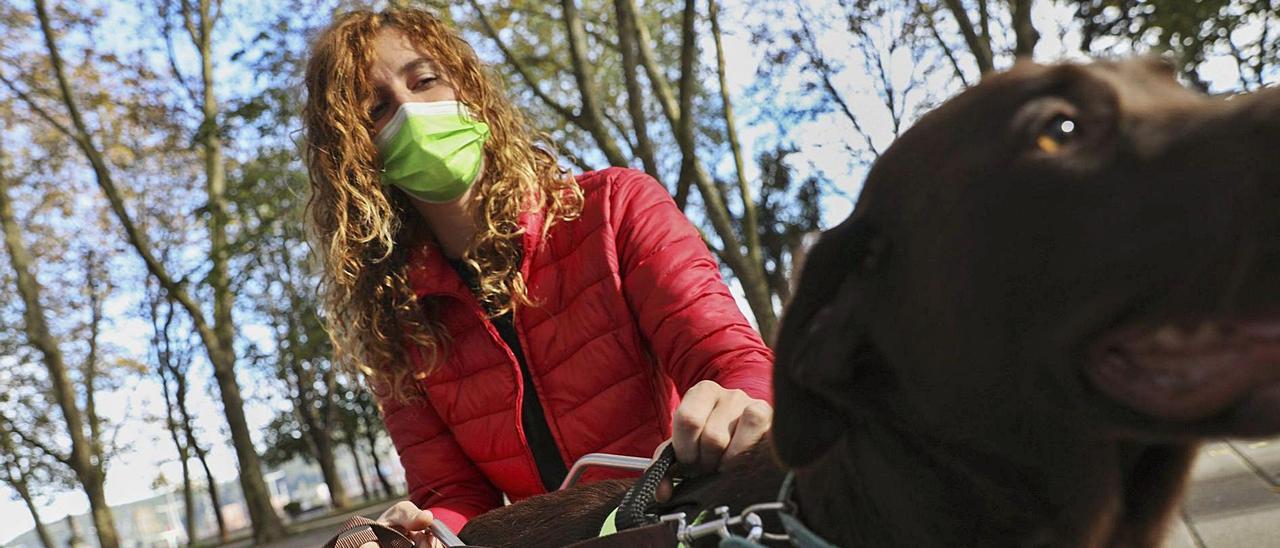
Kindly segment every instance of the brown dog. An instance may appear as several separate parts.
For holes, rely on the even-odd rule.
[[[1109,547],[1158,545],[1181,492],[1198,440],[1211,436],[1254,436],[1280,433],[1280,89],[1221,101],[1178,87],[1165,63],[1148,60],[1053,66],[1022,65],[983,81],[919,120],[874,165],[853,216],[825,234],[811,253],[779,333],[773,445],[783,464],[797,471],[796,497],[802,517],[816,531],[839,546],[944,546]],[[564,507],[577,495],[565,491],[473,519],[462,536],[477,545],[565,544],[580,538],[533,525]],[[774,482],[745,479],[741,474],[775,467],[759,451],[721,473],[719,493],[758,490],[757,500],[769,500]],[[624,485],[585,486],[601,500],[574,511],[599,522]]]

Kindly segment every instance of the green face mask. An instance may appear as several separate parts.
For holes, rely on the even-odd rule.
[[[473,118],[462,104],[455,101],[441,101],[426,103],[402,103],[393,118],[375,137],[374,142],[383,161],[383,183],[396,185],[415,197],[428,202],[445,203],[456,200],[466,192],[479,176],[483,155],[483,145],[489,134],[488,125]]]

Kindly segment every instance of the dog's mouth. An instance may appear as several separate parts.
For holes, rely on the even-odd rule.
[[[1280,432],[1280,315],[1261,318],[1169,323],[1152,326],[1119,328],[1094,345],[1085,368],[1085,376],[1106,397],[1123,406],[1155,419],[1178,422],[1217,421],[1230,432],[1244,435]]]

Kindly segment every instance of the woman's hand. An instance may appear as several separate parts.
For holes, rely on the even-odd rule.
[[[376,521],[381,524],[390,527],[399,531],[413,541],[415,548],[446,548],[443,543],[434,537],[430,532],[430,528],[433,523],[433,517],[430,511],[420,509],[410,501],[401,501],[392,506],[382,513]],[[365,543],[360,548],[379,548],[377,543]]]
[[[721,463],[731,459],[759,441],[771,425],[773,410],[767,402],[750,397],[742,390],[724,388],[714,381],[702,380],[687,391],[674,414],[672,442],[678,461],[695,471],[706,472],[718,471]]]

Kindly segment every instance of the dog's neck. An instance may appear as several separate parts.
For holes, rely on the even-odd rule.
[[[1065,439],[1061,432],[1028,443],[1045,442],[1054,446],[1032,447],[1019,457],[978,453],[961,446],[942,446],[916,437],[898,421],[869,419],[863,422],[822,457],[797,472],[796,496],[804,520],[818,533],[839,546],[989,546],[1052,547],[1158,546],[1195,450],[1183,445],[1144,445]]]

